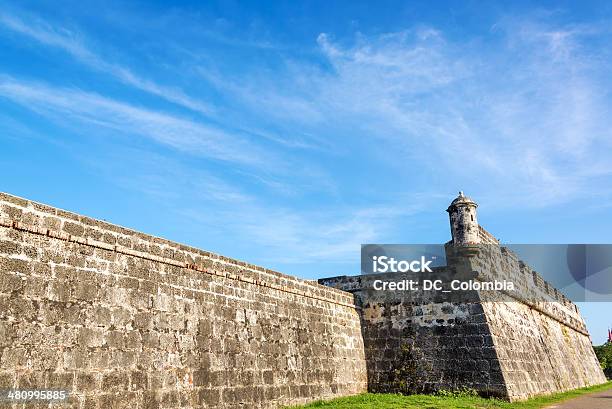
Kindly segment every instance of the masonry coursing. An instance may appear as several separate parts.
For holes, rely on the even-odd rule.
[[[478,224],[476,213],[477,204],[461,193],[448,207],[452,240],[445,245],[447,265],[433,270],[433,274],[412,273],[339,277],[319,280],[323,284],[352,292],[362,309],[362,331],[366,353],[369,387],[371,391],[394,392],[429,392],[444,389],[472,388],[482,395],[503,397],[512,401],[604,383],[606,379],[594,353],[586,326],[577,307],[508,249],[500,245],[497,239]],[[515,291],[471,291],[452,297],[440,292],[373,291],[372,281],[382,277],[389,281],[434,279],[467,278],[482,282],[509,281],[516,285]]]
[[[232,408],[236,407],[269,408],[321,398],[359,393],[366,389],[365,362],[358,311],[350,294],[109,224],[3,194],[0,198],[0,389],[69,389],[72,393],[67,408]]]
[[[538,304],[532,286],[526,286],[519,295],[471,293],[470,298],[450,303],[427,294],[395,299],[368,291],[372,276],[344,277],[322,280],[325,286],[9,195],[0,193],[0,389],[69,389],[72,393],[66,408],[270,408],[368,391],[431,391],[443,388],[471,387],[483,394],[501,396],[512,400],[604,382],[579,311],[513,255],[499,247],[496,240],[477,224],[474,205],[452,220],[472,224],[453,231],[453,239],[470,247],[475,240],[492,245],[489,250],[470,251],[469,257],[449,253],[449,266],[435,269],[435,274],[450,275],[476,270],[485,278],[508,276],[531,280],[551,297],[551,302]]]

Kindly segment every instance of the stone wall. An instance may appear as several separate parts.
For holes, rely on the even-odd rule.
[[[484,396],[507,397],[507,390],[498,360],[491,333],[478,293],[466,292],[455,298],[439,291],[379,291],[373,290],[375,280],[398,282],[405,280],[423,281],[424,279],[448,281],[457,274],[453,267],[433,268],[433,273],[394,273],[336,277],[320,280],[321,283],[354,293],[362,306],[362,330],[367,360],[369,392],[429,393],[441,390],[460,390],[465,388],[474,389]]]
[[[589,336],[577,331],[529,306],[511,299],[483,302],[482,306],[491,330],[491,335],[509,397],[513,400],[520,400],[540,395],[544,395],[604,383],[606,380],[595,356]]]
[[[468,388],[486,396],[499,396],[513,401],[602,383],[606,381],[593,350],[586,326],[576,306],[508,249],[501,246],[493,236],[480,227],[478,231],[483,243],[471,243],[466,247],[446,245],[447,266],[433,269],[433,273],[394,273],[336,277],[318,280],[322,284],[354,293],[362,309],[362,327],[367,363],[369,390],[373,392],[427,392]],[[449,282],[453,279],[483,281],[512,281],[516,286],[516,291],[475,291],[448,294],[437,291],[374,291],[374,280],[393,282],[412,280],[421,282],[425,279]]]
[[[366,389],[366,368],[359,313],[350,294],[110,224],[0,193],[0,389],[67,389],[73,391],[67,408],[271,408],[323,398],[359,393]]]
[[[468,259],[465,268],[477,272],[480,280],[510,280],[517,284],[517,291],[512,293],[496,292],[484,292],[480,295],[499,363],[503,373],[508,395],[511,399],[516,400],[604,383],[606,380],[595,355],[587,329],[576,305],[569,300],[522,261],[511,251],[498,245],[482,244],[478,252]]]
[[[472,388],[483,394],[514,400],[601,383],[606,381],[592,350],[588,333],[577,307],[476,223],[476,219],[466,218],[477,228],[479,244],[468,240],[466,248],[447,245],[447,265],[431,272],[341,277],[320,280],[321,285],[5,194],[0,194],[0,389],[68,389],[73,393],[66,408],[267,408],[365,392],[430,392],[434,390]],[[469,277],[480,281],[509,280],[517,284],[517,292],[465,292],[457,299],[438,292],[372,291],[374,280],[382,278],[388,281],[461,278]]]

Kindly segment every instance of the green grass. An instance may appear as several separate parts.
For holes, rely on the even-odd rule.
[[[527,401],[512,403],[495,399],[487,399],[474,396],[448,396],[416,395],[406,396],[395,394],[372,394],[368,393],[350,397],[340,398],[328,401],[318,401],[307,405],[289,407],[296,409],[300,408],[307,409],[315,408],[322,409],[538,409],[588,393],[606,390],[612,388],[612,381],[602,385],[531,399]]]

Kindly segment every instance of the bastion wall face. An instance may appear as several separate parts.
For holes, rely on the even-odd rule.
[[[359,301],[362,309],[362,327],[367,363],[369,388],[370,392],[415,393],[429,393],[442,390],[474,389],[484,396],[507,397],[507,391],[488,323],[477,291],[466,292],[453,299],[440,291],[373,291],[375,280],[398,282],[405,280],[423,281],[423,279],[448,281],[458,273],[452,267],[434,268],[432,273],[393,273],[338,277],[320,280],[320,283],[353,292]]]
[[[493,280],[510,280],[517,284],[517,291],[510,293],[489,291],[480,293],[483,308],[506,386],[509,399],[517,400],[604,383],[606,379],[595,355],[587,329],[576,305],[569,300],[509,250],[498,245],[483,244],[476,255],[466,259],[462,268],[478,272],[478,279],[482,281]]]
[[[480,395],[501,397],[514,401],[604,383],[606,379],[595,356],[585,324],[576,306],[508,249],[501,246],[496,239],[480,227],[480,243],[465,247],[446,244],[447,266],[433,269],[433,273],[393,273],[335,277],[318,280],[323,284],[354,293],[362,309],[362,326],[370,391],[413,393],[467,388],[476,390]],[[433,291],[374,290],[375,279],[396,283],[405,280],[422,281],[426,279],[449,282],[453,279],[481,281],[510,281],[516,285],[515,291],[472,291],[451,295]]]
[[[65,408],[275,408],[283,405],[364,392],[367,387],[366,367],[359,312],[351,294],[78,215],[0,193],[0,389],[68,389],[73,394]]]

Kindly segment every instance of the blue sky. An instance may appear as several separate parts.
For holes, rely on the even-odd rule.
[[[3,174],[1,190],[307,278],[358,273],[360,243],[442,243],[450,238],[445,208],[460,189],[478,201],[480,222],[503,241],[518,243],[609,243],[612,229],[612,87],[612,3],[544,2],[534,5],[517,1],[513,6],[478,2],[377,2],[276,2],[247,3],[151,2],[28,2],[4,2],[0,12],[0,168]],[[604,341],[612,304],[582,305],[596,344]]]

